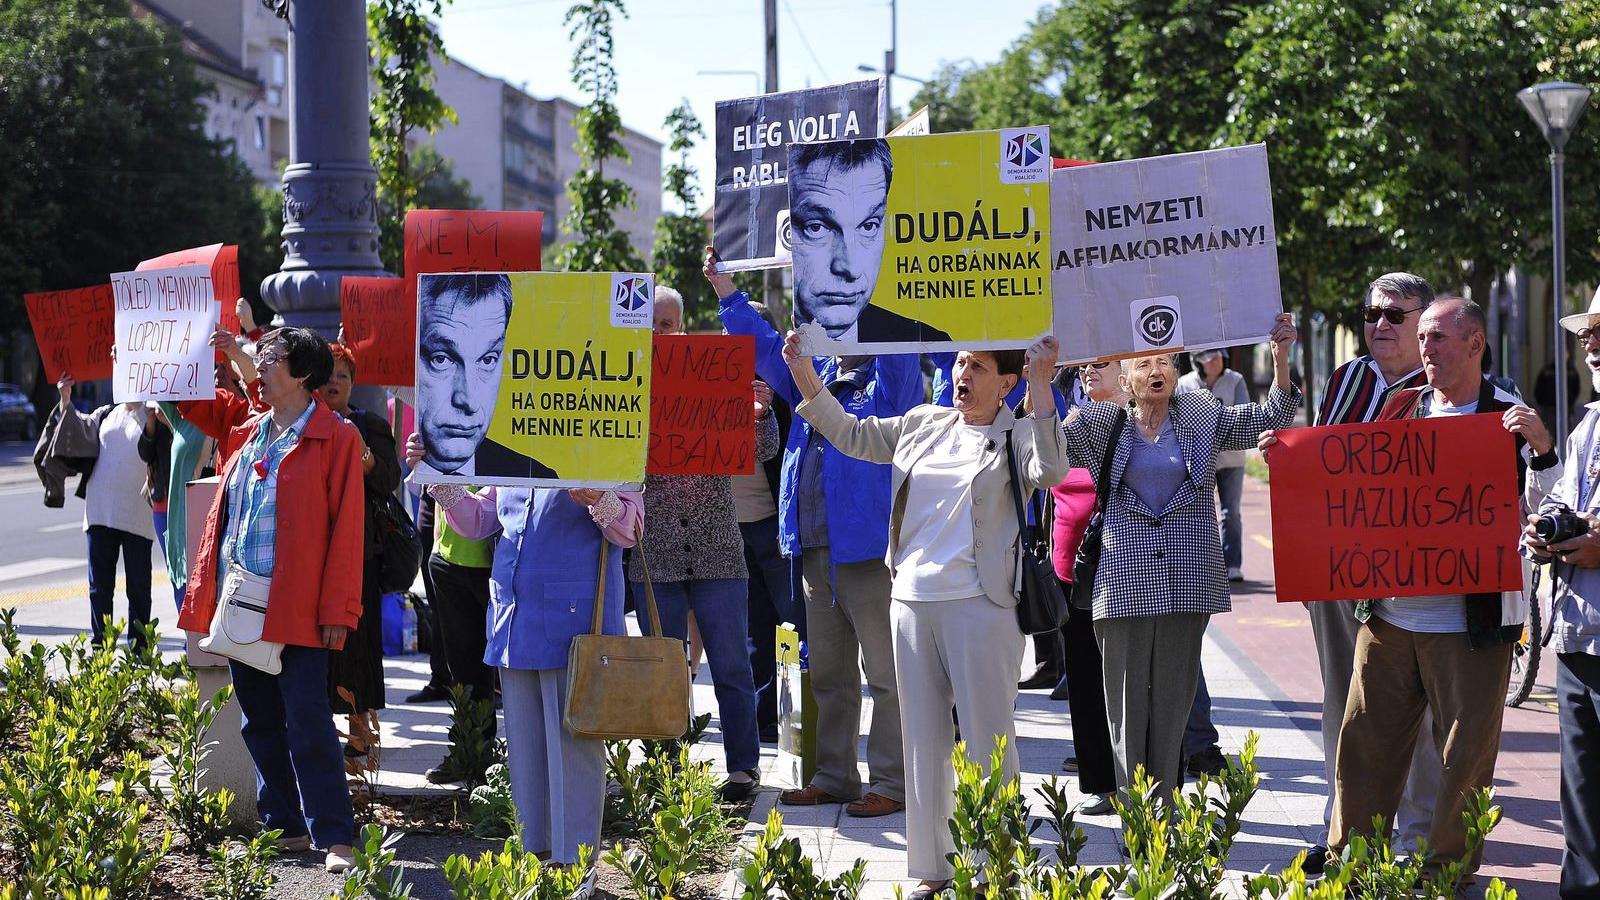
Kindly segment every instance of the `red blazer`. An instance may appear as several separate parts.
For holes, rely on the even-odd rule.
[[[322,647],[320,625],[342,625],[354,629],[360,617],[365,503],[362,464],[362,441],[356,430],[343,424],[326,405],[319,401],[298,444],[284,458],[279,469],[275,561],[263,639],[306,647]],[[185,418],[218,441],[225,462],[220,476],[225,486],[245,447],[269,414],[253,412],[249,402],[221,390],[216,401],[195,401],[178,404]],[[226,490],[218,491],[208,512],[178,624],[189,632],[208,633],[215,609]]]

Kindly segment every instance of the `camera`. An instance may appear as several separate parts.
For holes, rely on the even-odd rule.
[[[1590,531],[1589,523],[1567,507],[1563,506],[1550,513],[1538,516],[1534,523],[1535,530],[1541,540],[1548,544],[1558,543],[1587,535]]]

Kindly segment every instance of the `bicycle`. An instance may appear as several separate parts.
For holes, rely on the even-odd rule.
[[[1536,682],[1544,639],[1545,603],[1540,590],[1546,570],[1546,564],[1535,564],[1529,595],[1529,612],[1519,641],[1514,644],[1505,706],[1517,708],[1529,698]],[[1549,585],[1553,596],[1553,579]]]

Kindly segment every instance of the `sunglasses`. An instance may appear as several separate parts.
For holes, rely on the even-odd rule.
[[[1098,361],[1087,364],[1085,368],[1092,368],[1097,370],[1105,368],[1111,365],[1111,361]]]
[[[1368,324],[1375,324],[1381,319],[1387,320],[1391,325],[1398,326],[1402,324],[1407,316],[1420,311],[1421,307],[1410,309],[1403,309],[1392,306],[1380,307],[1368,306],[1363,309],[1363,319]]]
[[[1581,329],[1576,332],[1576,337],[1580,343],[1586,343],[1592,336],[1596,334],[1598,329],[1594,327],[1587,327]]]

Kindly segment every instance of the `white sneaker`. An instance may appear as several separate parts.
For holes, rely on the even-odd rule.
[[[1106,815],[1112,812],[1114,808],[1111,799],[1111,794],[1096,794],[1093,800],[1087,801],[1078,807],[1075,812],[1080,815],[1091,816],[1097,816]]]
[[[350,845],[335,845],[327,851],[325,859],[325,871],[334,874],[344,874],[354,865],[353,850]]]
[[[1244,580],[1244,576],[1240,567],[1230,567],[1228,570],[1228,578],[1230,582],[1240,582]]]

